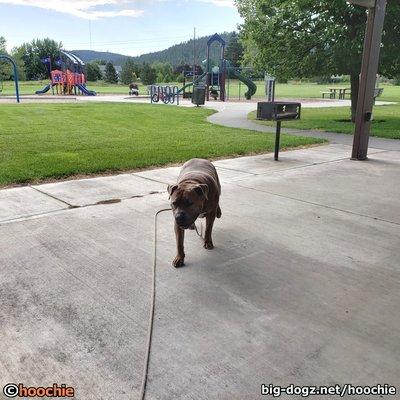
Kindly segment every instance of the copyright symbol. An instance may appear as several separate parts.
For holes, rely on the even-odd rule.
[[[3,388],[3,393],[6,397],[11,398],[13,398],[17,396],[18,394],[18,387],[16,384],[10,383],[8,384],[6,384]]]

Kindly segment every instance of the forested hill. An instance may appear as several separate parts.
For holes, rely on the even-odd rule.
[[[79,57],[83,61],[86,63],[97,60],[111,61],[115,65],[121,65],[128,57],[124,55],[110,52],[104,52],[89,50],[72,50],[71,52]]]
[[[186,63],[191,64],[193,61],[193,40],[189,40],[172,46],[164,50],[145,54],[132,58],[136,61],[142,63],[167,62],[174,66]],[[121,65],[128,57],[124,55],[108,52],[101,52],[89,50],[72,50],[72,52],[82,59],[85,62],[97,60],[111,61],[115,65]],[[197,38],[195,42],[196,54],[196,62],[198,63],[202,61],[206,58],[206,52],[207,42],[210,36]],[[234,32],[225,32],[219,35],[228,43]],[[212,58],[217,58],[217,49],[213,47]]]
[[[141,62],[152,63],[160,61],[169,63],[172,65],[189,64],[193,64],[193,40],[189,40],[189,41],[178,44],[161,51],[144,54],[138,57],[135,57],[135,61]],[[206,52],[207,42],[211,36],[197,38],[195,42],[196,56],[196,62],[198,63],[202,61],[206,58]],[[228,43],[233,33],[223,32],[225,33],[220,34],[223,39]],[[212,55],[214,57],[216,56],[214,51]]]

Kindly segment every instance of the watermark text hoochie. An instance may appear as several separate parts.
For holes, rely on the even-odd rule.
[[[63,398],[74,397],[75,391],[73,387],[68,387],[64,384],[59,385],[55,383],[51,386],[45,387],[41,386],[37,387],[28,387],[21,383],[17,384],[11,383],[7,383],[3,388],[3,394],[8,398],[24,397],[25,398],[34,398],[36,397],[41,398],[45,397],[52,398]]]
[[[396,387],[386,384],[378,384],[374,386],[360,386],[349,384],[326,386],[300,386],[291,384],[285,387],[280,386],[261,384],[261,395],[271,396],[272,397],[277,398],[283,395],[287,395],[291,396],[294,395],[304,397],[304,398],[314,396],[338,396],[342,397],[349,396],[395,396],[397,391]]]

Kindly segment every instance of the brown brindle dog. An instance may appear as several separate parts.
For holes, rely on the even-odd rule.
[[[212,233],[213,224],[216,217],[220,218],[222,214],[219,205],[219,199],[221,192],[221,188],[217,172],[212,163],[207,160],[194,158],[188,161],[184,164],[179,175],[177,184],[168,186],[168,191],[175,221],[174,225],[177,245],[177,254],[171,265],[177,268],[184,265],[184,229],[194,229],[194,224],[197,218],[206,217],[206,227],[204,239],[204,248],[213,250]]]

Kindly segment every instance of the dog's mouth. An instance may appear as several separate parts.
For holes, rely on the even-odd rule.
[[[178,223],[178,225],[180,228],[185,230],[190,228],[192,224],[184,225],[181,224],[180,226]]]
[[[184,230],[190,229],[194,229],[194,225],[197,218],[192,221],[193,222],[183,224],[181,223],[182,224],[177,223],[178,227]]]

